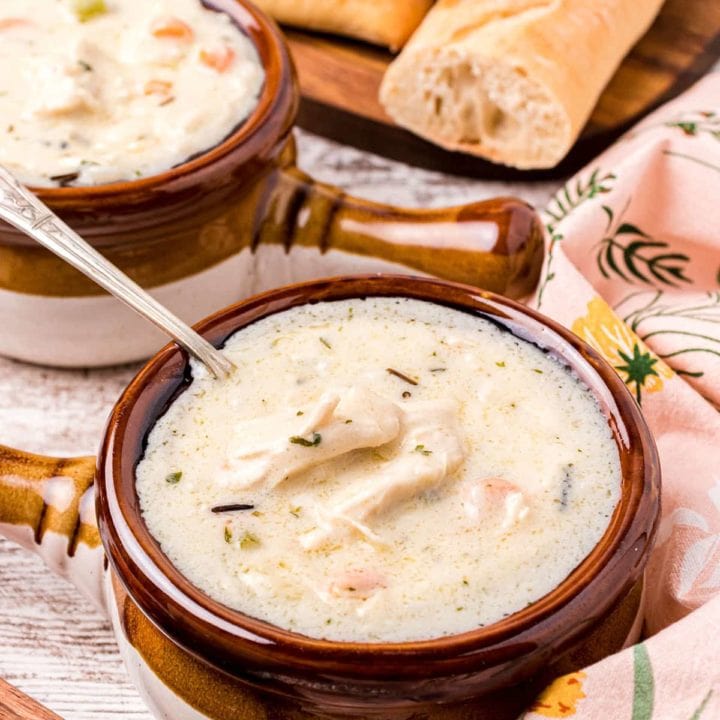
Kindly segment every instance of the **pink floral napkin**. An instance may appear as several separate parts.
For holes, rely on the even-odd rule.
[[[607,358],[639,401],[658,445],[663,475],[662,521],[656,546],[649,565],[645,613],[645,641],[552,684],[525,715],[527,719],[576,717],[580,720],[715,720],[720,717],[720,398],[720,76],[713,74],[651,115],[563,187],[544,210],[548,233],[548,258],[532,305],[565,324]]]

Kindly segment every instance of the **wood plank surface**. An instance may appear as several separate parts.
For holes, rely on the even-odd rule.
[[[519,179],[523,177],[545,179],[565,176],[574,172],[610,144],[617,135],[642,116],[687,88],[708,70],[720,56],[720,2],[716,0],[667,0],[654,24],[625,59],[605,90],[580,139],[567,158],[556,169],[524,172],[498,166],[470,155],[445,151],[396,126],[378,102],[378,91],[383,75],[392,58],[390,52],[355,41],[291,30],[287,34],[297,68],[304,101],[299,120],[303,127],[336,140],[422,167],[483,178]]]
[[[79,598],[76,591],[65,581],[52,575],[37,558],[4,540],[0,540],[0,675],[55,712],[65,720],[151,720],[151,716],[127,677],[108,623],[86,603]],[[0,704],[0,718],[5,719]]]
[[[0,676],[56,713],[64,720],[151,720],[151,716],[127,677],[109,623],[66,581],[52,574],[37,557],[0,538]],[[0,443],[46,454],[91,454],[97,448],[106,416],[120,392],[135,372],[133,367],[96,371],[63,371],[17,363],[0,357]]]

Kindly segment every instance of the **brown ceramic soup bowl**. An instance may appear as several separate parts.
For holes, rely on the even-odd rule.
[[[222,307],[260,291],[292,282],[351,272],[403,272],[426,274],[474,284],[515,297],[528,293],[535,284],[543,257],[541,226],[533,211],[522,201],[504,198],[438,210],[407,210],[351,198],[338,189],[312,180],[297,169],[291,132],[300,100],[293,65],[283,38],[276,25],[245,0],[207,0],[207,7],[227,13],[255,44],[267,76],[257,107],[221,144],[155,176],[93,187],[33,188],[43,201],[126,273],[188,322],[195,322]],[[163,344],[163,337],[73,269],[0,220],[0,353],[25,360],[59,366],[98,366],[146,358]],[[0,182],[0,203],[20,214],[33,213]]]
[[[590,387],[609,424],[621,457],[622,497],[599,544],[556,589],[524,609],[492,625],[459,635],[419,642],[366,644],[323,641],[286,631],[218,603],[194,586],[170,563],[142,520],[135,485],[135,470],[152,426],[191,381],[188,356],[174,344],[166,346],[142,369],[123,394],[112,413],[96,467],[93,459],[51,460],[4,449],[0,453],[0,526],[7,535],[32,547],[108,609],[131,676],[156,716],[181,720],[241,720],[285,718],[488,719],[516,717],[548,680],[594,662],[639,638],[644,571],[658,525],[660,477],[656,448],[636,403],[615,371],[582,341],[552,321],[505,298],[467,286],[423,278],[375,275],[346,277],[281,288],[230,307],[202,322],[197,329],[219,347],[229,336],[261,318],[302,304],[374,296],[400,296],[433,302],[486,318],[556,357]],[[93,512],[93,481],[97,492],[97,526]],[[110,564],[104,563],[100,537]]]

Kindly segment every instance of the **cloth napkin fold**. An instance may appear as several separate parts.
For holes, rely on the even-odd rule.
[[[548,251],[542,278],[531,304],[577,333],[613,365],[637,399],[658,444],[663,476],[662,517],[658,540],[648,566],[645,612],[645,641],[578,672],[555,680],[524,716],[527,720],[574,717],[581,720],[715,720],[720,717],[720,388],[720,74],[711,75],[645,119],[558,191],[544,211]]]

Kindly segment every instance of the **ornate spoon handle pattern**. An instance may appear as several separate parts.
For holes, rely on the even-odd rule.
[[[15,177],[4,167],[0,166],[0,217],[36,241],[87,276],[111,294],[157,326],[206,366],[217,377],[225,377],[231,373],[234,366],[227,358],[185,323],[158,302],[93,248],[48,208],[41,200],[19,183]]]

